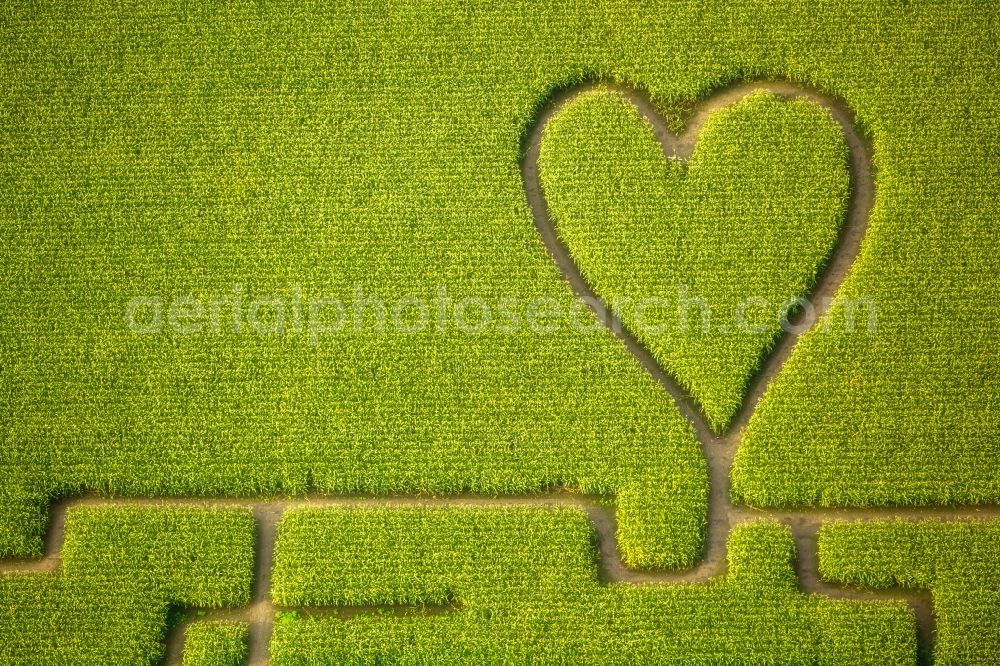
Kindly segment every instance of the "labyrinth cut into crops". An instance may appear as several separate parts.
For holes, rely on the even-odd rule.
[[[991,664],[1000,650],[995,544],[1000,502],[1000,168],[1000,10],[983,1],[591,3],[443,2],[196,4],[101,1],[9,4],[0,10],[0,424],[0,664],[686,663]]]

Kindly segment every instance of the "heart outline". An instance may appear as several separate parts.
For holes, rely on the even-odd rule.
[[[869,148],[856,129],[854,114],[844,103],[816,90],[787,81],[757,81],[739,83],[718,89],[701,100],[680,134],[671,131],[648,95],[638,89],[614,83],[595,81],[566,87],[555,92],[541,108],[523,143],[521,166],[522,182],[536,228],[549,254],[576,295],[589,304],[601,303],[603,312],[591,307],[602,322],[626,347],[641,366],[669,393],[681,412],[692,425],[699,440],[706,449],[720,443],[736,445],[769,383],[781,370],[798,340],[822,319],[858,257],[874,203],[875,190]],[[652,128],[667,160],[689,160],[705,122],[713,110],[734,104],[756,91],[766,91],[785,99],[807,99],[825,110],[840,127],[848,149],[850,182],[847,213],[829,256],[819,269],[813,288],[802,296],[811,303],[815,311],[814,323],[801,332],[783,330],[759,360],[758,369],[748,380],[741,405],[726,427],[718,433],[712,429],[697,402],[681,385],[675,376],[661,366],[643,344],[619,321],[601,316],[610,311],[605,300],[592,289],[557,232],[547,206],[540,182],[538,161],[543,132],[549,121],[566,105],[582,94],[597,90],[618,93],[627,99]],[[794,315],[790,320],[793,328],[802,323]]]

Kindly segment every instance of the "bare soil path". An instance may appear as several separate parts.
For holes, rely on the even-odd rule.
[[[691,424],[708,462],[710,477],[709,530],[704,559],[699,566],[681,575],[664,576],[617,570],[617,578],[636,581],[671,580],[696,581],[724,573],[726,564],[725,544],[732,526],[765,515],[790,525],[797,547],[797,566],[801,587],[806,591],[849,599],[893,598],[905,600],[916,613],[922,662],[931,659],[934,631],[930,594],[926,591],[896,590],[874,594],[823,583],[818,572],[816,536],[821,523],[834,518],[857,520],[884,518],[916,519],[938,517],[964,519],[1000,516],[996,507],[844,510],[762,511],[732,504],[729,493],[731,467],[743,432],[771,380],[779,373],[799,338],[822,320],[857,257],[867,230],[875,195],[871,148],[856,130],[854,114],[844,102],[821,92],[786,81],[750,81],[722,88],[700,102],[680,134],[674,134],[646,93],[616,84],[594,82],[558,92],[542,110],[527,139],[521,166],[522,180],[537,230],[565,279],[581,299],[588,303],[605,326],[615,334],[652,378],[665,389]],[[666,158],[687,160],[691,155],[702,127],[712,112],[734,103],[755,91],[766,91],[783,98],[808,100],[825,109],[840,127],[849,150],[851,185],[849,208],[834,249],[808,297],[813,313],[800,312],[792,317],[750,381],[741,408],[723,433],[713,432],[695,400],[611,312],[607,303],[590,287],[560,237],[549,214],[541,186],[538,161],[544,128],[560,109],[581,94],[596,89],[610,90],[626,97],[652,127]],[[607,568],[620,565],[621,559],[602,551]]]
[[[180,664],[186,627],[193,621],[237,621],[249,624],[249,665],[258,666],[268,664],[268,644],[275,612],[282,609],[273,605],[269,596],[272,561],[278,523],[284,511],[300,508],[342,507],[576,507],[586,512],[597,534],[600,575],[603,581],[631,584],[661,584],[698,583],[726,574],[725,543],[693,569],[677,572],[633,570],[624,565],[617,547],[615,512],[596,498],[557,488],[549,493],[500,497],[462,495],[453,497],[312,495],[299,498],[112,498],[96,495],[85,495],[54,504],[43,558],[32,560],[9,560],[0,562],[0,572],[56,572],[59,567],[67,512],[75,507],[130,506],[180,506],[222,508],[244,508],[252,510],[257,527],[255,580],[251,605],[244,608],[190,609],[183,621],[167,637],[166,664]],[[805,509],[798,511],[772,511],[732,505],[724,514],[726,534],[731,526],[762,519],[776,519],[791,527],[797,550],[797,570],[803,591],[834,597],[864,601],[893,599],[907,602],[917,615],[923,655],[930,655],[933,621],[929,594],[919,590],[894,590],[871,592],[824,583],[817,574],[816,537],[820,525],[835,519],[869,520],[895,518],[914,520],[933,518],[959,520],[1000,519],[1000,507],[937,507],[905,509],[886,508],[856,509]],[[297,609],[314,615],[329,614],[347,617],[388,607],[340,607],[332,608]],[[712,527],[712,537],[723,527],[722,523]],[[405,607],[393,608],[399,614],[410,611]],[[452,611],[455,607],[441,607],[441,612]]]
[[[250,664],[257,666],[268,663],[268,643],[276,610],[270,599],[270,577],[278,521],[285,510],[302,507],[345,506],[413,507],[418,506],[577,506],[587,513],[598,536],[601,575],[604,580],[636,584],[702,582],[726,573],[726,542],[733,525],[766,518],[778,520],[791,527],[797,550],[797,571],[802,591],[855,600],[896,599],[908,603],[917,616],[922,661],[930,659],[934,629],[930,594],[920,590],[863,591],[822,582],[818,572],[816,536],[820,525],[831,520],[920,519],[1000,519],[1000,506],[962,507],[766,510],[732,504],[729,495],[730,468],[744,428],[772,378],[778,373],[807,325],[793,318],[792,331],[783,333],[750,383],[743,406],[724,433],[712,432],[696,403],[621,323],[606,315],[609,311],[583,278],[550,219],[538,177],[538,156],[544,126],[562,106],[584,91],[600,87],[616,91],[630,99],[654,129],[667,157],[688,158],[708,114],[761,89],[784,97],[809,99],[828,111],[841,128],[850,151],[852,190],[849,210],[836,247],[810,295],[818,323],[853,264],[864,237],[875,196],[869,147],[855,130],[853,114],[841,101],[782,80],[741,83],[720,90],[699,104],[682,135],[673,135],[647,96],[632,89],[606,84],[585,84],[556,94],[539,114],[526,143],[521,171],[530,209],[543,242],[575,293],[592,305],[604,324],[622,341],[642,367],[664,388],[693,426],[710,468],[709,528],[703,560],[694,568],[681,572],[637,571],[624,566],[615,542],[615,511],[600,504],[598,499],[563,490],[534,495],[504,497],[458,496],[443,498],[411,496],[375,497],[311,495],[295,499],[239,498],[123,498],[84,496],[54,503],[43,558],[29,561],[0,561],[0,571],[54,571],[58,569],[67,510],[73,507],[116,504],[139,505],[175,505],[250,508],[257,524],[255,579],[252,603],[248,608],[210,610],[197,618],[190,616],[167,638],[167,663],[180,663],[186,625],[195,619],[243,621],[250,625]],[[342,608],[311,610],[349,616],[366,609]]]

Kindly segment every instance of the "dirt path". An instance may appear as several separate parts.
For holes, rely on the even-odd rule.
[[[656,362],[631,333],[599,307],[594,310],[610,330],[624,343],[640,365],[665,389],[694,428],[710,468],[709,526],[704,559],[694,568],[681,572],[635,571],[625,566],[617,549],[615,511],[599,504],[596,499],[561,489],[538,495],[503,497],[458,496],[446,498],[413,497],[364,497],[311,495],[299,499],[233,498],[111,498],[84,496],[54,504],[43,558],[29,561],[0,561],[0,571],[53,571],[58,568],[67,510],[79,506],[127,505],[241,507],[252,509],[258,530],[253,599],[249,608],[209,610],[197,620],[232,620],[250,623],[250,664],[257,666],[268,663],[268,646],[275,610],[270,598],[270,578],[277,525],[284,510],[303,507],[388,506],[408,507],[533,506],[574,506],[586,511],[598,536],[601,575],[604,580],[627,583],[699,583],[726,573],[726,541],[733,525],[766,518],[779,520],[791,528],[797,550],[797,571],[803,591],[853,600],[897,599],[905,602],[916,612],[922,661],[930,659],[934,626],[929,592],[918,590],[863,591],[824,583],[818,574],[817,533],[822,523],[832,520],[917,519],[1000,519],[1000,507],[955,507],[842,509],[762,510],[731,504],[729,497],[729,472],[743,431],[766,388],[788,358],[802,330],[783,333],[751,382],[743,405],[726,432],[717,434],[710,428],[694,400]],[[759,89],[786,97],[809,99],[827,110],[842,129],[850,151],[852,190],[849,211],[834,252],[810,296],[819,321],[853,264],[865,233],[875,194],[869,147],[854,130],[853,115],[842,102],[786,82],[753,82],[723,88],[701,103],[680,136],[671,133],[649,99],[636,91],[613,85],[600,85],[627,96],[651,124],[667,156],[689,158],[704,121],[713,110],[728,105]],[[528,138],[521,168],[528,203],[542,239],[563,275],[577,295],[596,305],[602,302],[585,281],[557,235],[539,185],[537,160],[543,128],[560,107],[582,92],[599,87],[595,84],[579,86],[554,96],[539,115]],[[167,639],[167,663],[180,663],[186,626],[193,620],[190,614]],[[367,609],[304,609],[311,614],[332,613],[347,617]]]
[[[818,573],[816,538],[820,524],[828,519],[924,518],[942,514],[954,518],[997,517],[998,509],[862,510],[759,511],[731,504],[729,493],[731,468],[742,434],[766,388],[787,361],[799,337],[821,321],[859,253],[874,203],[875,192],[870,147],[856,131],[854,113],[841,101],[816,91],[785,81],[744,82],[718,90],[700,103],[680,135],[672,133],[648,96],[636,90],[608,83],[585,84],[557,93],[542,110],[527,140],[521,167],[522,179],[535,225],[547,249],[576,294],[592,306],[599,319],[619,338],[637,361],[672,398],[693,427],[709,465],[710,479],[709,529],[704,561],[686,574],[666,577],[629,571],[620,566],[620,559],[602,550],[606,566],[615,567],[616,578],[635,581],[672,580],[696,581],[724,573],[726,565],[726,542],[732,526],[763,515],[780,520],[792,528],[798,554],[797,567],[801,587],[809,592],[850,599],[893,598],[905,600],[916,613],[922,662],[930,659],[934,630],[930,596],[926,591],[900,590],[875,594],[824,584]],[[819,274],[808,298],[815,313],[812,321],[806,321],[803,312],[794,315],[748,385],[743,404],[724,433],[714,433],[693,398],[655,360],[647,349],[612,315],[606,303],[591,289],[557,232],[549,214],[540,183],[538,161],[544,127],[563,106],[582,93],[599,88],[614,91],[629,99],[651,126],[667,158],[689,159],[702,127],[712,111],[733,104],[753,92],[764,90],[788,99],[806,99],[825,109],[840,127],[849,149],[851,184],[849,208],[832,255]]]
[[[872,179],[871,156],[867,145],[855,131],[853,114],[840,102],[822,94],[787,82],[747,82],[722,89],[698,105],[681,135],[672,134],[648,97],[632,89],[606,84],[589,84],[558,93],[542,111],[528,140],[521,166],[522,178],[535,225],[550,254],[575,293],[589,303],[602,303],[594,311],[605,325],[619,338],[641,365],[673,398],[695,429],[700,442],[713,447],[734,447],[769,382],[782,367],[799,337],[805,332],[801,314],[790,319],[789,331],[783,332],[749,384],[743,404],[724,434],[720,437],[711,429],[695,401],[668,372],[661,368],[645,347],[621,323],[608,315],[609,310],[601,297],[592,290],[559,237],[547,209],[539,179],[538,161],[543,131],[548,122],[562,107],[582,93],[598,89],[612,90],[629,99],[652,127],[667,158],[689,159],[703,124],[713,111],[730,105],[756,91],[766,90],[785,98],[810,100],[826,110],[842,129],[850,154],[851,191],[848,212],[831,256],[819,274],[808,300],[814,305],[816,322],[822,318],[856,258],[866,231],[875,191]]]
[[[300,508],[345,507],[575,507],[585,511],[593,525],[598,541],[600,575],[603,581],[631,584],[670,583],[698,583],[726,574],[725,548],[716,548],[695,568],[680,572],[639,571],[626,567],[617,548],[615,510],[601,504],[597,498],[565,490],[554,490],[549,493],[502,497],[463,495],[444,498],[405,496],[380,497],[368,496],[312,495],[294,499],[236,498],[109,498],[93,494],[55,503],[42,559],[0,561],[0,572],[53,572],[59,569],[67,511],[77,507],[123,506],[241,508],[252,510],[257,528],[255,579],[251,605],[244,608],[188,609],[184,620],[167,636],[166,664],[180,664],[186,627],[193,621],[237,621],[249,624],[249,665],[258,666],[268,664],[268,645],[275,611],[282,610],[272,604],[269,593],[272,562],[278,522],[285,511]],[[935,518],[958,520],[1000,519],[1000,507],[932,507],[925,509],[876,508],[863,510],[843,509],[808,509],[778,512],[731,505],[721,513],[724,519],[711,528],[712,534],[735,525],[762,519],[777,519],[791,527],[798,555],[796,567],[803,591],[834,597],[864,601],[895,599],[907,602],[916,614],[921,634],[921,651],[929,654],[933,627],[929,593],[919,590],[862,591],[821,582],[817,569],[816,534],[822,524],[836,519],[867,520],[898,518],[912,520]],[[294,609],[313,615],[332,614],[343,618],[380,609],[404,614],[414,609],[402,607],[349,607]],[[456,609],[451,606],[441,608],[441,613]]]

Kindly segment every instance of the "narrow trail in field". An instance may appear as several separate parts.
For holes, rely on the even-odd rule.
[[[285,511],[303,508],[341,507],[404,508],[422,507],[453,508],[527,507],[531,508],[574,507],[586,512],[597,536],[599,573],[602,581],[631,584],[698,584],[727,574],[724,546],[694,568],[679,572],[641,571],[626,567],[617,548],[615,509],[602,505],[597,498],[566,490],[554,490],[547,493],[504,497],[460,495],[450,497],[310,495],[295,499],[166,497],[110,498],[98,495],[86,495],[54,503],[45,543],[45,553],[41,559],[0,561],[0,572],[55,572],[59,570],[67,513],[75,508],[120,506],[238,508],[253,511],[257,534],[254,584],[250,606],[237,608],[186,609],[183,621],[170,632],[166,642],[166,664],[180,664],[187,625],[201,621],[229,621],[249,624],[249,665],[260,666],[268,664],[268,647],[275,612],[282,609],[270,601],[270,581],[278,522]],[[917,616],[923,646],[929,645],[932,620],[929,592],[921,590],[902,589],[873,592],[822,583],[817,573],[816,546],[817,531],[823,523],[838,519],[869,520],[896,518],[910,520],[933,518],[957,520],[1000,519],[1000,507],[938,507],[902,509],[888,507],[859,510],[818,508],[779,512],[732,505],[727,526],[765,519],[777,519],[791,527],[797,550],[797,567],[803,591],[859,601],[898,600],[909,604]],[[348,607],[288,608],[310,615],[333,615],[344,618],[375,611],[390,611],[399,614],[455,611],[456,606],[429,607],[392,606]]]
[[[781,520],[791,527],[797,548],[797,568],[801,586],[806,591],[850,599],[891,598],[905,599],[916,613],[922,661],[931,657],[934,629],[930,595],[924,591],[898,590],[873,594],[826,584],[819,577],[816,541],[820,523],[830,515],[848,520],[875,517],[930,517],[938,511],[858,510],[800,512],[775,510],[758,511],[730,502],[730,472],[742,434],[766,388],[788,359],[799,337],[822,320],[858,255],[874,202],[875,193],[870,147],[856,132],[853,113],[842,101],[786,81],[759,81],[736,84],[719,90],[700,103],[681,134],[673,134],[648,96],[629,87],[605,83],[584,84],[555,94],[538,116],[526,143],[520,170],[535,225],[548,251],[576,294],[590,305],[603,324],[616,335],[642,367],[667,392],[691,424],[708,462],[710,479],[709,526],[704,561],[694,569],[678,576],[660,577],[620,572],[624,578],[639,580],[701,580],[724,573],[726,562],[726,542],[732,526],[761,515]],[[609,90],[627,97],[653,129],[667,159],[689,159],[703,125],[713,111],[732,104],[757,91],[767,91],[783,98],[809,100],[827,111],[841,129],[849,150],[851,185],[849,207],[834,250],[807,298],[814,310],[807,322],[804,311],[790,318],[770,352],[762,359],[759,369],[749,383],[742,406],[722,435],[713,431],[693,397],[653,357],[649,350],[614,316],[606,302],[588,284],[557,231],[549,213],[539,177],[539,155],[544,129],[561,108],[584,92],[600,89]],[[982,511],[945,510],[950,516],[984,516]]]
[[[1000,519],[1000,506],[957,507],[767,510],[732,504],[729,494],[730,470],[742,433],[767,386],[786,361],[799,337],[809,326],[793,317],[791,331],[784,331],[749,384],[743,405],[724,434],[713,432],[694,400],[627,329],[615,320],[583,278],[550,219],[538,177],[538,158],[543,129],[556,112],[579,94],[597,88],[611,89],[627,97],[649,122],[668,157],[689,158],[704,121],[712,111],[734,103],[754,91],[766,90],[783,97],[809,99],[828,111],[841,128],[849,148],[852,187],[849,211],[833,254],[819,276],[809,298],[815,309],[814,323],[820,321],[855,260],[865,234],[875,195],[869,148],[854,130],[853,115],[840,101],[786,82],[752,82],[726,87],[699,104],[681,136],[672,134],[647,96],[617,85],[585,84],[555,95],[538,116],[526,143],[520,171],[537,230],[561,272],[578,296],[591,303],[602,322],[622,341],[641,366],[664,388],[691,424],[706,457],[710,474],[709,525],[704,557],[696,567],[682,572],[636,571],[625,566],[617,549],[615,512],[594,498],[563,490],[533,495],[500,497],[462,496],[439,498],[413,496],[381,497],[310,495],[295,499],[237,498],[132,498],[78,497],[53,504],[43,558],[29,561],[0,561],[0,571],[58,571],[67,511],[75,507],[117,505],[243,507],[253,511],[257,529],[255,580],[250,607],[206,610],[196,616],[191,611],[167,638],[167,664],[180,663],[186,626],[194,621],[227,620],[249,623],[249,663],[258,666],[268,663],[268,646],[276,609],[270,597],[270,580],[278,521],[285,510],[308,507],[467,507],[514,506],[540,507],[573,506],[586,511],[598,537],[600,574],[604,581],[638,584],[653,583],[699,583],[727,574],[726,543],[731,529],[738,524],[767,518],[779,520],[791,528],[797,551],[796,567],[802,591],[853,600],[900,600],[908,604],[916,614],[922,662],[930,659],[934,629],[930,595],[928,591],[904,589],[871,592],[824,583],[818,574],[817,533],[821,525],[832,520],[922,519],[931,518],[961,520]],[[295,609],[310,614],[331,614],[348,617],[374,608]],[[402,614],[413,610],[408,607],[382,607]],[[455,608],[440,607],[442,613]]]

